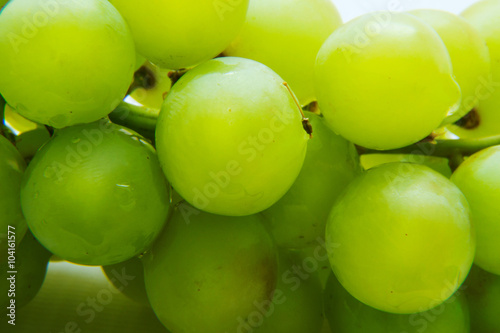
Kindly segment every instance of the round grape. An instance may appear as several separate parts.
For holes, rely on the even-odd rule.
[[[214,57],[221,53],[238,34],[243,25],[248,7],[249,0],[216,0],[212,1],[198,0],[151,0],[147,1],[137,0],[109,0],[120,11],[132,30],[138,52],[155,64],[165,68],[176,69],[187,68],[197,65]]]
[[[478,104],[481,97],[484,83],[490,74],[491,66],[491,62],[488,48],[478,31],[469,23],[464,19],[448,12],[437,10],[416,10],[409,12],[432,26],[442,39],[450,55],[453,69],[453,74],[457,82],[460,86],[462,94],[462,101],[459,109],[452,115],[445,120],[445,123],[452,123],[458,120],[469,112]]]
[[[499,241],[500,235],[500,199],[500,146],[494,146],[476,153],[466,160],[454,173],[451,179],[460,189],[464,194],[470,204],[471,212],[471,218],[474,224],[477,240],[477,244],[475,262],[478,266],[494,274],[500,275],[500,245]]]
[[[368,305],[380,310],[394,313],[407,314],[429,310],[449,298],[461,285],[470,269],[474,257],[475,241],[469,218],[469,206],[464,196],[456,186],[442,175],[425,166],[407,163],[390,163],[371,169],[354,180],[335,204],[327,223],[326,238],[331,264],[334,272],[341,283],[355,298]]]
[[[450,57],[442,41],[432,28],[414,16],[405,13],[377,12],[364,15],[349,22],[335,31],[324,44],[319,52],[315,67],[315,87],[320,108],[329,125],[338,133],[354,143],[368,148],[384,150],[403,147],[423,139],[439,126],[448,113],[456,110],[459,106],[461,96],[460,89],[453,77]]]
[[[196,333],[203,332],[207,333],[236,332],[238,328],[259,313],[259,307],[267,306],[277,284],[277,254],[273,243],[258,216],[233,217],[219,216],[202,212],[183,202],[175,210],[164,231],[151,250],[144,256],[145,278],[146,289],[153,309],[160,320],[168,329],[174,332]]]
[[[199,209],[216,214],[238,216],[254,214],[269,207],[281,198],[292,185],[299,173],[305,156],[308,137],[302,126],[300,112],[280,77],[267,67],[254,61],[241,58],[226,57],[208,61],[185,74],[172,88],[162,107],[156,129],[156,143],[162,168],[173,187],[184,199]]]
[[[78,1],[68,0],[48,1],[16,0],[11,2],[3,10],[0,16],[0,31],[7,32],[0,34],[0,92],[13,109],[28,119],[57,128],[95,121],[109,114],[124,97],[132,80],[135,63],[135,50],[132,36],[125,22],[115,8],[105,0],[94,0]]]
[[[123,127],[103,121],[70,127],[57,131],[52,139],[40,149],[31,162],[24,176],[21,193],[21,202],[24,215],[32,232],[44,246],[59,257],[75,263],[89,265],[110,265],[130,259],[148,249],[162,228],[167,218],[169,203],[168,187],[153,148],[137,134]]]

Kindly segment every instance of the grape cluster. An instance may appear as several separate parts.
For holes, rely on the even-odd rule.
[[[167,330],[173,333],[277,333],[380,332],[487,333],[500,332],[500,241],[500,0],[481,0],[458,16],[444,11],[422,9],[408,12],[377,11],[344,23],[331,0],[144,0],[13,0],[0,2],[0,278],[0,303],[3,309],[14,301],[19,308],[29,303],[42,287],[51,256],[79,265],[100,266],[113,284],[116,271],[133,272],[137,278],[122,293],[152,310]],[[10,293],[13,251],[16,255],[16,297]]]

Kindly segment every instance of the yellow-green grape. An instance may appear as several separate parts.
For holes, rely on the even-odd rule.
[[[447,178],[450,178],[452,174],[448,159],[440,157],[415,154],[365,154],[360,157],[362,167],[367,170],[380,165],[395,162],[402,162],[426,165],[432,169],[440,173]]]
[[[338,28],[323,45],[317,57],[315,68],[315,88],[320,108],[325,118],[334,131],[356,144],[370,148],[383,150],[403,147],[421,140],[437,128],[448,114],[458,108],[461,96],[460,89],[453,77],[450,57],[442,41],[432,28],[414,16],[403,13],[376,12],[364,15]]]
[[[393,314],[377,310],[362,303],[349,294],[332,274],[328,281],[324,296],[325,308],[325,315],[329,322],[332,332],[339,333],[358,333],[362,332],[377,333],[467,333],[476,331],[470,329],[469,308],[466,300],[461,291],[454,295],[443,303],[425,312],[410,314]]]
[[[198,0],[152,0],[148,1],[136,0],[109,0],[119,10],[131,28],[138,52],[155,64],[165,68],[175,69],[188,68],[208,60],[220,54],[238,34],[245,20],[245,16],[248,8],[249,0],[216,0],[212,1]]]
[[[473,26],[477,29],[488,47],[491,61],[491,72],[481,81],[481,85],[476,92],[479,102],[465,121],[461,121],[459,124],[448,126],[449,130],[461,138],[477,138],[490,136],[500,134],[500,112],[498,112],[500,104],[500,0],[484,0],[476,3],[464,11],[461,15]],[[475,64],[469,64],[470,67]]]
[[[93,0],[81,1],[65,0],[51,1],[15,0],[5,7],[0,16],[0,91],[6,100],[15,110],[28,119],[57,128],[95,121],[105,116],[113,110],[125,95],[133,77],[135,58],[133,38],[125,22],[116,9],[107,0]]]
[[[315,245],[310,247],[297,250],[303,261],[307,266],[312,266],[307,270],[312,270],[317,271],[322,287],[324,287],[329,276],[332,272],[332,269],[329,260],[328,254],[324,240],[325,239],[318,239],[318,241]]]
[[[258,333],[274,333],[278,332],[297,333],[320,333],[324,321],[323,317],[322,294],[323,289],[319,278],[315,260],[313,257],[308,261],[302,258],[301,254],[297,252],[285,250],[279,251],[279,261],[278,280],[276,288],[274,292],[272,301],[267,304],[267,306],[258,308],[254,314],[248,318],[247,323],[239,327],[240,331]]]
[[[31,159],[35,154],[38,149],[50,139],[50,134],[45,126],[31,121],[25,118],[16,112],[15,113],[9,105],[5,105],[4,116],[5,122],[13,133],[16,134],[15,139],[16,147],[25,159]]]
[[[279,246],[287,248],[303,248],[317,244],[319,238],[324,239],[325,228],[329,213],[337,197],[355,176],[361,172],[358,155],[354,145],[334,133],[327,127],[322,118],[315,114],[306,111],[306,116],[310,121],[314,131],[313,138],[309,140],[304,164],[299,175],[290,190],[275,204],[268,209],[262,212],[274,238]]]
[[[145,106],[153,108],[160,109],[163,103],[165,95],[169,92],[171,88],[172,82],[169,76],[171,70],[165,69],[160,68],[156,66],[148,61],[143,65],[144,69],[150,72],[152,80],[146,88],[142,87],[137,88],[131,93],[131,97],[136,101]]]
[[[102,269],[108,279],[119,291],[132,300],[139,303],[149,306],[149,303],[145,287],[144,278],[144,270],[142,262],[139,258],[135,257],[124,262],[113,265],[103,266]],[[121,278],[126,276],[126,279]]]
[[[469,23],[464,19],[448,12],[437,10],[424,9],[409,12],[418,17],[433,27],[442,39],[450,55],[453,69],[453,74],[461,89],[462,95],[462,101],[459,109],[452,115],[445,119],[445,124],[453,123],[461,118],[474,108],[478,104],[483,86],[490,74],[491,64],[488,48],[478,31]]]
[[[471,321],[471,332],[476,333],[496,333],[500,327],[500,316],[497,314],[500,307],[500,276],[491,274],[474,265],[471,270],[463,287],[465,295],[469,304]]]
[[[70,127],[57,131],[52,139],[40,149],[31,162],[23,178],[21,193],[21,204],[24,215],[32,232],[43,245],[57,256],[75,263],[89,265],[110,265],[130,259],[148,249],[163,227],[168,213],[169,201],[168,185],[162,172],[153,147],[137,134],[123,127],[104,121]]]
[[[208,333],[236,332],[239,327],[250,321],[259,309],[267,306],[276,286],[278,265],[276,249],[260,218],[256,215],[241,217],[218,216],[202,212],[184,202],[175,210],[164,231],[155,243],[151,251],[144,256],[145,278],[146,288],[151,305],[161,322],[172,332],[197,333],[201,332]]]
[[[20,198],[21,183],[23,174],[26,168],[26,164],[23,158],[10,141],[0,135],[0,228],[0,261],[3,262],[7,257],[8,242],[9,230],[11,235],[15,232],[17,244],[19,243],[26,232],[27,228],[26,222],[22,214]]]
[[[473,221],[477,239],[477,245],[476,254],[474,262],[481,268],[494,274],[500,275],[500,202],[500,146],[494,146],[476,153],[467,159],[454,173],[451,179],[460,189],[464,194],[470,204],[471,212],[471,220]]]
[[[321,46],[334,30],[342,24],[341,17],[331,0],[251,0],[249,7],[245,24],[240,34],[229,46],[224,52],[225,55],[249,58],[260,62],[268,66],[275,71],[290,84],[302,105],[306,105],[316,100],[313,82],[313,70],[316,57]]]
[[[16,309],[22,307],[31,301],[36,295],[42,286],[46,273],[49,260],[52,254],[43,247],[29,231],[28,231],[22,239],[16,249],[12,267],[7,258],[0,260],[0,288],[1,296],[0,303],[3,309],[11,304],[14,299]],[[8,272],[12,271],[18,272],[14,274]]]
[[[280,77],[266,66],[251,60],[232,57],[225,57],[211,60],[189,71],[173,86],[162,107],[156,128],[156,145],[163,170],[175,190],[187,201],[199,209],[216,214],[236,216],[250,215],[267,209],[281,198],[290,188],[300,172],[306,152],[308,137],[302,126],[301,116],[292,96]]]
[[[460,190],[448,179],[426,166],[406,163],[390,163],[369,170],[351,183],[335,204],[328,221],[326,232],[326,243],[334,273],[345,288],[360,301],[379,310],[395,313],[407,314],[425,311],[438,305],[450,297],[462,283],[471,267],[474,256],[475,242],[469,217],[469,205]]]
[[[136,52],[136,60],[134,68],[135,72],[136,71],[142,67],[142,66],[147,64],[150,62],[148,61],[147,61],[145,57]]]

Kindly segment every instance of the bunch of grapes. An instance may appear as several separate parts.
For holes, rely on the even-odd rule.
[[[98,267],[129,298],[151,309],[170,333],[377,333],[381,332],[500,333],[500,0],[481,0],[458,16],[444,11],[422,9],[406,12],[392,10],[373,12],[344,23],[331,0],[81,0],[12,0],[1,2],[0,29],[0,305],[7,310],[0,326],[15,333],[15,311],[30,303],[43,288],[49,262],[62,260],[79,265]],[[125,290],[117,284],[117,271],[138,276]],[[65,332],[79,332],[69,321]]]

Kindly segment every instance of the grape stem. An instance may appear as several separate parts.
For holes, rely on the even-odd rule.
[[[283,82],[284,87],[285,86],[292,97],[296,105],[300,111],[302,118],[302,125],[307,134],[312,138],[313,129],[311,124],[309,120],[305,115],[301,106],[299,102],[289,86],[287,82]]]
[[[127,127],[135,131],[154,142],[157,119],[160,111],[157,109],[134,105],[133,105],[123,101],[109,114],[109,118],[113,123]]]
[[[362,147],[358,147],[359,154],[417,154],[430,156],[443,157],[455,160],[457,156],[469,156],[477,152],[492,146],[500,145],[500,135],[472,139],[442,140],[425,141],[399,149],[383,151],[369,149]]]
[[[172,86],[185,74],[190,70],[188,69],[181,69],[177,70],[174,70],[169,72],[168,75],[171,81],[171,86]]]
[[[127,95],[129,95],[139,88],[147,89],[151,89],[155,87],[157,83],[157,79],[154,73],[150,69],[145,66],[141,66],[134,74],[134,80],[127,91]]]

